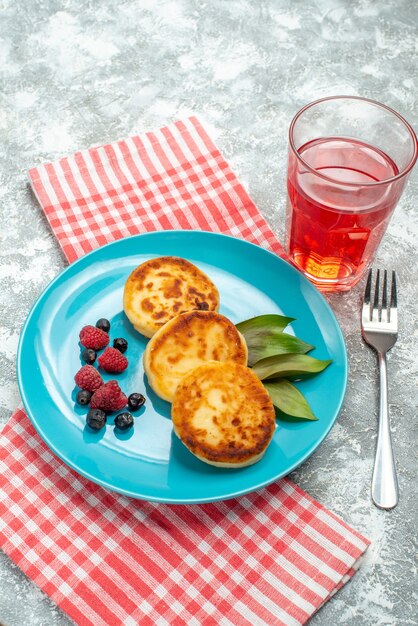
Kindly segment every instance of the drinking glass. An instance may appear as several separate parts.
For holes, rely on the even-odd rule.
[[[371,263],[417,158],[417,139],[413,129],[403,117],[385,105],[364,98],[345,96],[336,96],[322,99],[307,105],[296,114],[290,125],[287,183],[288,196],[287,209],[287,251],[292,262],[322,291],[347,291],[360,280]]]

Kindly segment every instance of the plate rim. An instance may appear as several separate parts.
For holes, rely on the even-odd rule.
[[[18,387],[22,402],[33,427],[50,450],[68,467],[80,475],[110,491],[134,499],[144,501],[168,504],[201,504],[227,500],[243,496],[261,489],[287,476],[303,464],[320,446],[335,424],[341,412],[347,389],[349,370],[348,352],[346,342],[336,315],[322,293],[300,272],[289,262],[267,248],[241,238],[222,233],[201,230],[197,231],[177,229],[146,232],[114,240],[96,248],[83,255],[65,267],[45,286],[32,305],[20,332],[17,350],[16,363],[16,370]],[[184,236],[193,235],[230,240],[242,245],[260,249],[285,266],[301,280],[316,292],[316,296],[320,299],[327,309],[333,320],[335,328],[342,347],[344,372],[343,381],[338,404],[334,415],[324,432],[310,447],[300,459],[284,471],[259,483],[251,488],[245,487],[241,490],[225,495],[183,499],[160,496],[152,496],[135,493],[127,489],[112,485],[80,468],[60,451],[43,431],[32,411],[24,387],[21,370],[23,344],[28,327],[39,303],[54,285],[68,272],[87,261],[96,254],[116,245],[121,245],[128,240],[148,238],[167,234]]]

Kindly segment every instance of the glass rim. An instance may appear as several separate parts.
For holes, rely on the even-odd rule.
[[[359,96],[342,95],[338,96],[330,96],[318,99],[306,105],[296,113],[291,122],[289,129],[289,144],[297,159],[303,163],[308,169],[312,173],[319,177],[335,184],[351,187],[369,187],[388,184],[400,179],[407,175],[412,169],[418,157],[418,141],[414,130],[404,117],[390,107],[377,101],[367,98]],[[296,123],[300,117],[305,111],[314,106],[323,102],[334,100],[342,100],[344,99],[361,101],[375,105],[393,114],[401,121],[408,131],[413,141],[413,154],[410,161],[403,171],[395,176],[378,181],[363,183],[347,182],[339,180],[323,174],[314,169],[299,153],[293,141],[293,131]]]

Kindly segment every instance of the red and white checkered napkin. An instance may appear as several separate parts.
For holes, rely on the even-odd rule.
[[[100,626],[181,626],[295,625],[304,623],[354,572],[369,542],[286,479],[245,497],[204,505],[166,505],[132,500],[104,489],[73,472],[49,451],[22,410],[16,411],[2,432],[0,471],[0,544],[11,559],[79,625]],[[33,188],[69,261],[98,246],[121,237],[150,230],[180,228],[213,230],[243,237],[282,253],[282,248],[261,215],[198,121],[192,118],[154,132],[76,154],[52,164],[46,164],[29,171]]]

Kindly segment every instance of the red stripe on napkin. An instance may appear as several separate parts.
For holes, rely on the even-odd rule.
[[[17,410],[3,430],[0,484],[0,545],[13,561],[80,626],[138,626],[212,626],[296,625],[305,623],[320,606],[354,574],[369,541],[286,479],[241,498],[204,505],[168,505],[136,501],[108,491],[80,476],[55,457],[38,436],[23,410]],[[280,255],[284,252],[273,233],[197,119],[192,118],[151,133],[74,154],[55,163],[44,164],[30,171],[31,184],[69,261],[105,243],[139,232],[176,228],[212,230],[241,237],[268,248]]]
[[[70,263],[83,254],[106,243],[129,235],[157,230],[179,229],[208,230],[240,237],[268,248],[284,257],[283,248],[247,193],[196,118],[191,118],[157,131],[119,141],[109,145],[79,152],[69,157],[31,169],[29,174],[33,189]]]

